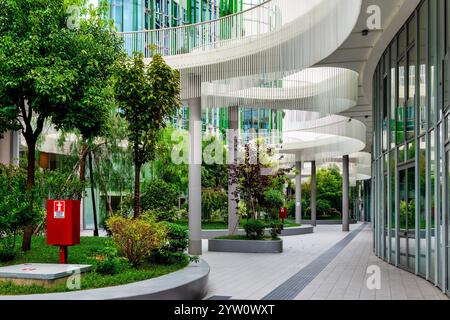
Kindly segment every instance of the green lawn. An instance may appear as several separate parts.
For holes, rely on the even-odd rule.
[[[144,280],[161,276],[178,270],[187,266],[188,262],[168,266],[160,265],[145,265],[137,269],[124,265],[118,274],[112,275],[101,275],[94,272],[87,273],[82,276],[81,283],[81,289],[88,289],[120,285]],[[45,242],[45,238],[39,237],[34,237],[32,243],[32,251],[25,253],[19,253],[17,259],[11,262],[0,264],[0,266],[31,262],[38,263],[58,263],[59,259],[59,252],[57,247],[47,246]],[[98,250],[106,245],[110,239],[106,238],[82,237],[80,246],[69,247],[69,263],[80,264],[92,264],[93,258]],[[12,295],[42,293],[59,292],[70,291],[63,285],[53,288],[45,288],[37,285],[29,286],[20,286],[9,283],[0,283],[0,295]],[[20,242],[16,248],[20,248]]]
[[[219,230],[228,229],[228,225],[224,222],[220,221],[216,222],[202,222],[202,229],[205,230]],[[300,226],[300,225],[291,220],[285,220],[284,227],[285,228],[296,227]],[[181,220],[176,222],[176,223],[184,226],[188,226],[188,221],[186,220]],[[239,225],[242,229],[247,220],[241,220]]]

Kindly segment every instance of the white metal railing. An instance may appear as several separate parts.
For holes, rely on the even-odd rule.
[[[117,35],[123,39],[125,50],[130,54],[136,51],[143,53],[145,58],[148,58],[155,54],[159,54],[163,56],[171,56],[215,49],[227,46],[232,42],[244,39],[251,39],[270,32],[281,27],[281,11],[272,0],[267,1],[243,11],[214,20],[175,27],[159,29],[128,32],[118,32]]]

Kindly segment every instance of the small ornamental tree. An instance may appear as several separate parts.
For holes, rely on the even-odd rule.
[[[108,31],[108,23],[102,18],[105,7],[105,1],[101,1],[96,9],[90,8],[88,18],[82,19],[73,15],[74,10],[68,10],[71,4],[81,5],[82,13],[88,13],[86,1],[48,0],[0,0],[0,131],[11,130],[21,130],[28,147],[27,190],[31,191],[35,184],[35,152],[38,139],[43,130],[45,121],[51,121],[57,129],[77,130],[86,138],[92,138],[104,131],[105,121],[110,115],[110,109],[114,96],[109,82],[116,59],[123,54],[121,40]],[[24,230],[22,248],[25,252],[31,248],[31,238],[33,231],[32,221],[28,221]],[[30,197],[29,206],[32,211],[34,201]]]
[[[245,202],[248,209],[255,219],[259,219],[261,209],[264,208],[264,195],[267,190],[273,187],[274,183],[286,175],[293,168],[284,169],[278,168],[269,160],[274,157],[274,152],[272,148],[266,146],[258,139],[253,142],[249,143],[244,146],[243,158],[235,165],[230,165],[229,178],[231,183],[237,186],[236,190],[233,194],[234,199],[239,199]],[[246,218],[250,218],[249,214]]]
[[[145,66],[142,53],[136,53],[133,58],[125,60],[119,68],[116,84],[116,97],[120,108],[120,112],[127,121],[128,125],[128,140],[133,153],[135,172],[134,201],[134,217],[138,218],[141,210],[140,201],[140,174],[142,165],[156,158],[157,145],[162,131],[166,126],[170,117],[174,115],[181,105],[180,96],[180,79],[179,72],[172,69],[168,66],[160,55],[154,55],[148,67]]]

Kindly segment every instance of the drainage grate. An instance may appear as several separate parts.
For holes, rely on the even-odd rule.
[[[368,224],[364,224],[352,232],[343,239],[322,254],[292,277],[287,280],[263,298],[262,300],[292,300],[325,269],[328,264],[363,230]]]

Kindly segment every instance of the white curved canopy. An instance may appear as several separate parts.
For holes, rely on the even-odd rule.
[[[279,152],[286,155],[285,162],[305,161],[303,162],[316,161],[320,161],[325,162],[340,157],[358,152],[365,148],[365,135],[366,129],[364,124],[359,121],[342,116],[334,115],[323,117],[317,113],[294,111],[285,111],[287,112],[283,126],[283,145]]]
[[[271,81],[278,80],[312,66],[332,53],[341,45],[351,32],[357,21],[361,6],[361,0],[269,0],[248,10],[215,20],[196,24],[164,29],[123,33],[118,34],[124,38],[126,46],[143,52],[148,60],[155,51],[163,55],[169,65],[180,71],[182,88],[181,97],[185,99],[201,96],[201,83],[235,78],[256,76],[258,80],[261,74]],[[156,49],[148,47],[152,44],[156,45]]]

